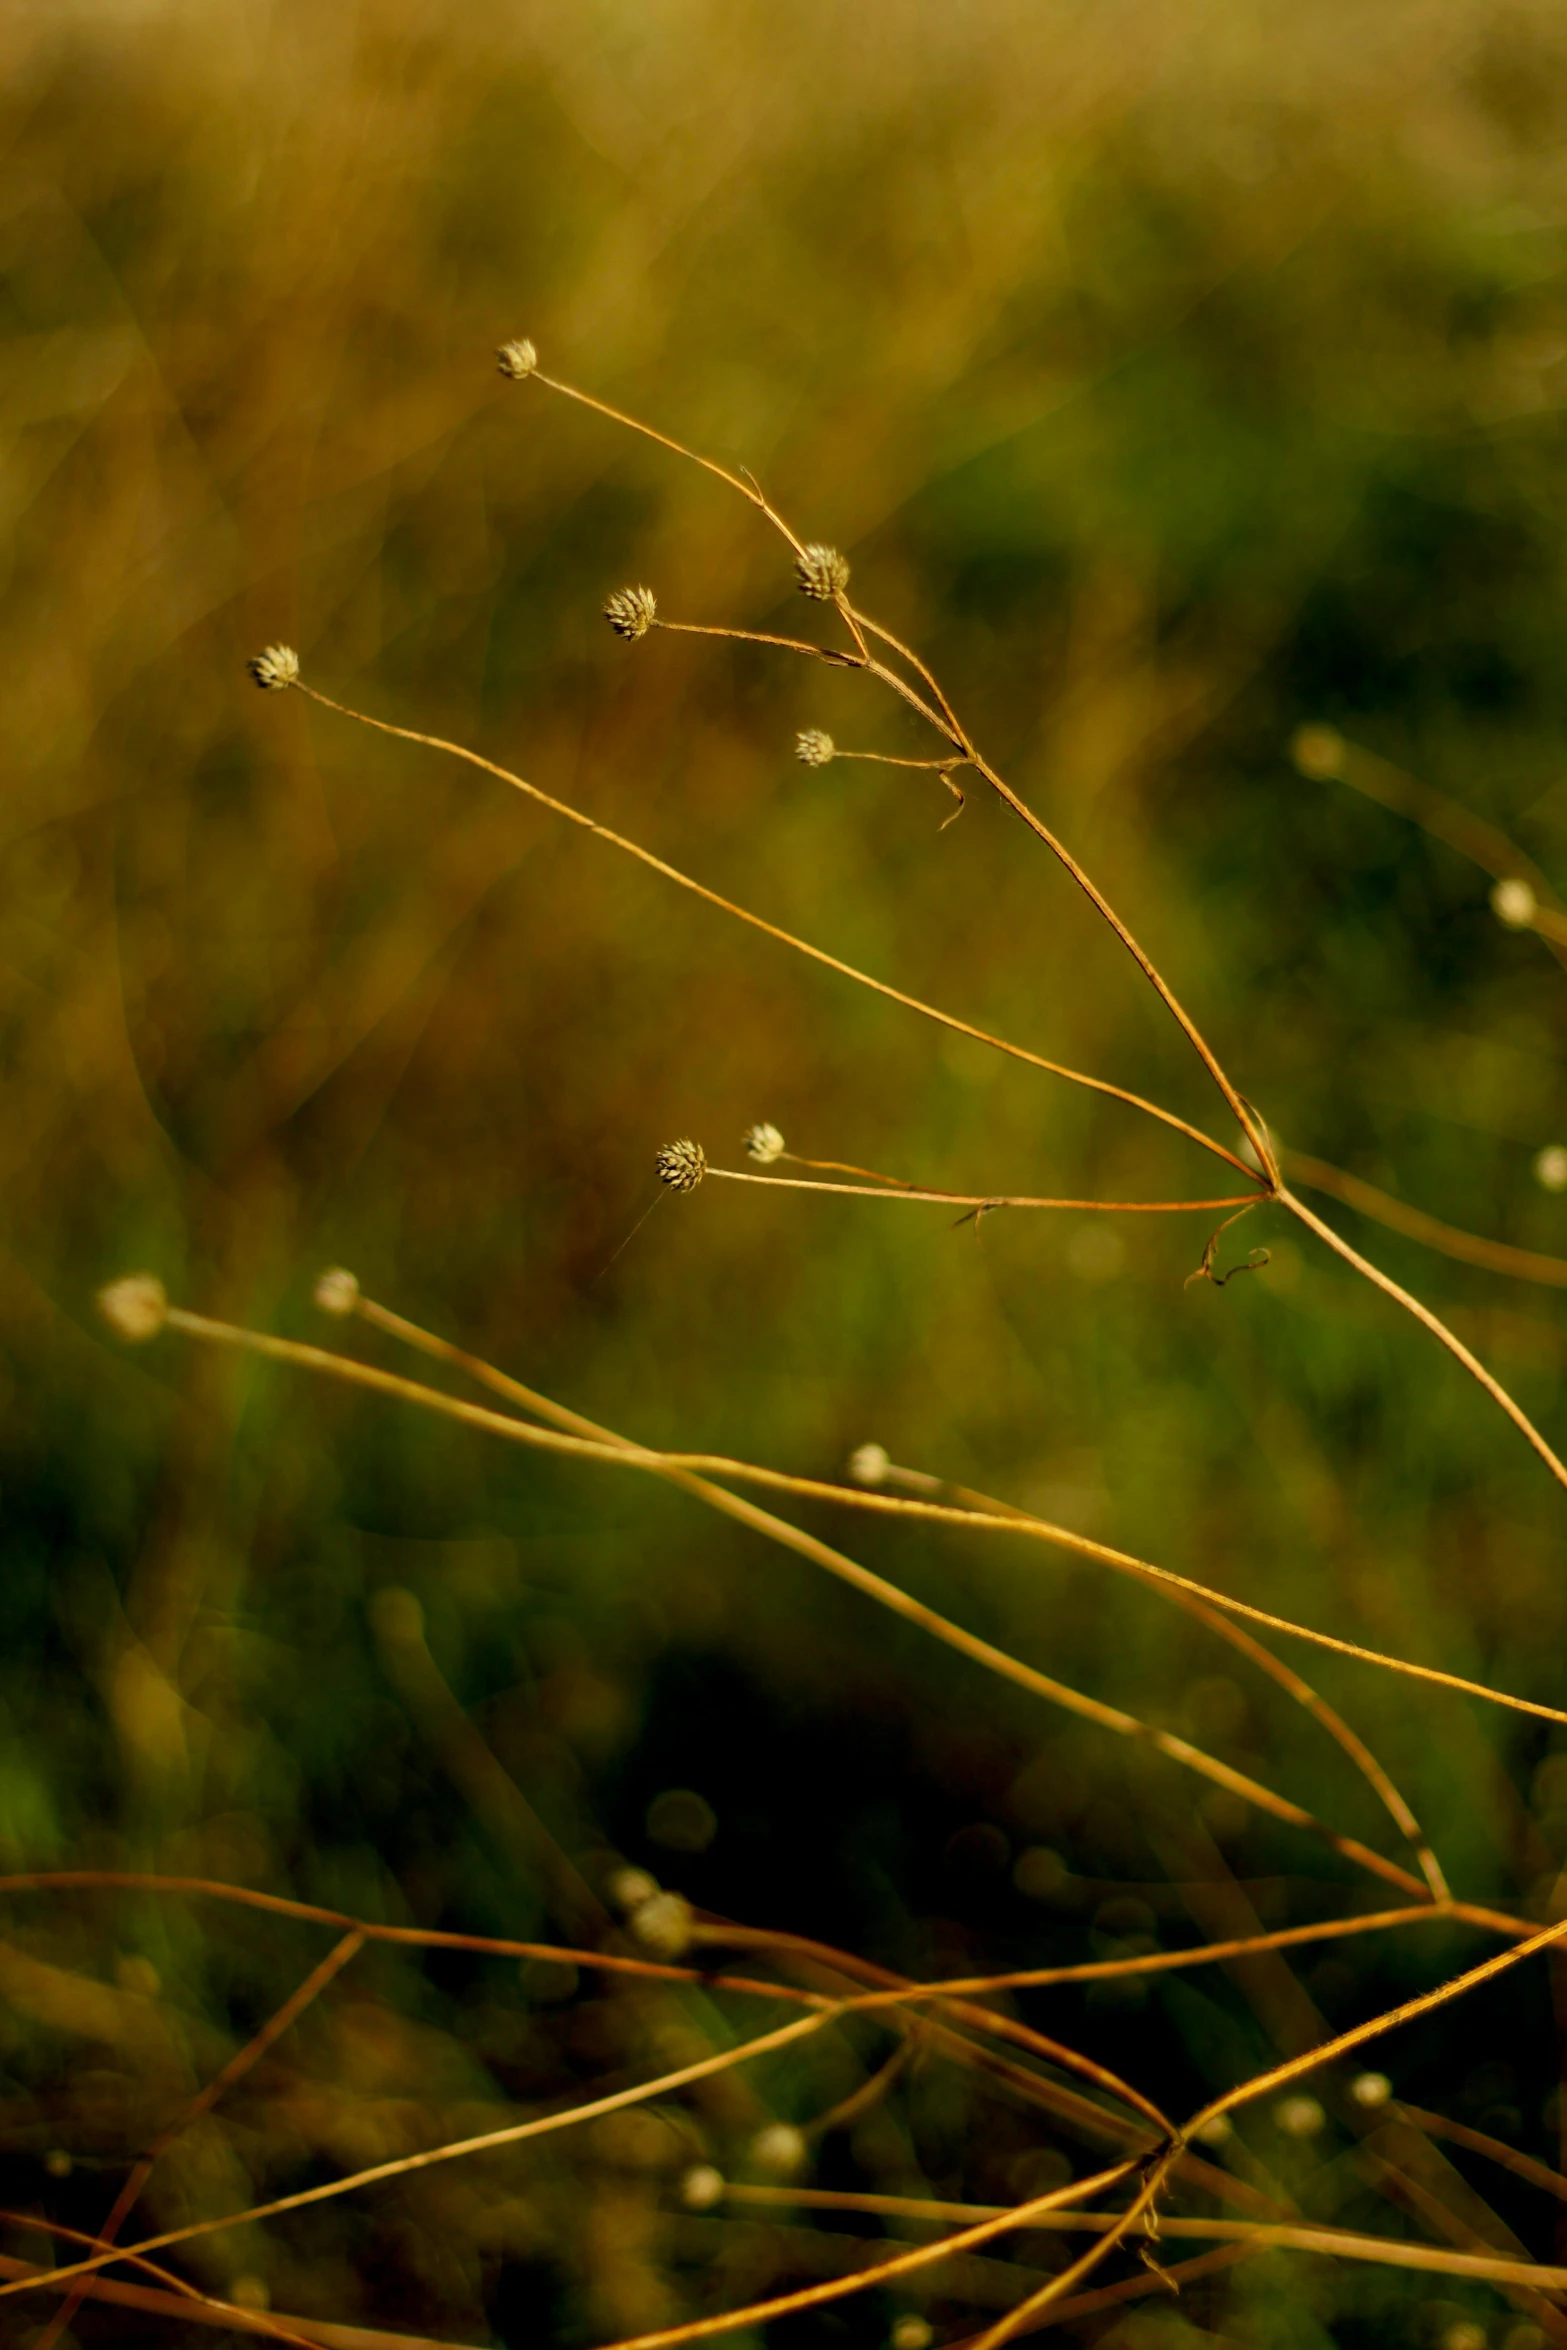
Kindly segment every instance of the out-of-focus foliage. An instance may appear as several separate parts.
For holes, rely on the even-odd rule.
[[[848,551],[861,601],[926,652],[987,748],[1120,905],[1277,1132],[1467,1227],[1561,1251],[1567,1218],[1530,1168],[1567,1131],[1562,970],[1488,912],[1485,877],[1396,817],[1290,764],[1292,730],[1326,720],[1495,820],[1566,877],[1567,28],[1558,9],[1488,0],[1080,5],[574,0],[70,6],[51,0],[2,26],[6,793],[0,815],[5,1566],[0,1578],[0,1859],[200,1873],[475,1932],[561,1932],[514,1814],[474,1803],[375,1594],[415,1593],[435,1665],[552,1836],[599,1882],[618,1852],[727,1916],[815,1933],[905,1969],[1063,1960],[1187,1921],[1179,1885],[1229,1861],[1262,1916],[1345,1899],[1339,1863],[1033,1706],[677,1496],[164,1342],[127,1356],[94,1325],[94,1286],[145,1263],[192,1307],[312,1337],[321,1264],[632,1435],[833,1476],[856,1443],[987,1489],[1346,1635],[1564,1702],[1560,1499],[1511,1430],[1410,1323],[1259,1215],[1265,1273],[1188,1290],[1207,1225],[987,1219],[714,1185],[643,1213],[657,1145],[688,1132],[722,1165],[761,1117],[799,1149],[951,1187],[1136,1197],[1208,1190],[1210,1161],[1130,1114],[952,1039],[740,930],[479,775],[246,684],[243,657],[281,638],[326,692],[495,756],[740,900],[911,991],[1226,1129],[1196,1061],[1069,881],[1001,808],[897,769],[795,762],[794,731],[923,756],[913,717],[848,678],[694,637],[617,644],[598,615],[607,588],[645,579],[672,617],[803,626],[780,544],[711,479],[492,366],[496,343],[531,335],[546,368],[755,473],[802,530]],[[694,2149],[678,2118],[429,2180],[209,2254],[210,2281],[264,2269],[279,2306],[523,2338],[603,2339],[795,2276],[787,2234],[669,2215],[666,2177]],[[130,2154],[320,1952],[296,1929],[99,1895],[9,1901],[0,1941],[7,2196],[92,2226]],[[229,2208],[639,2064],[677,2025],[625,1996],[558,2009],[510,1968],[359,1963],[261,2084],[172,2159],[150,2215]],[[1069,1560],[821,1520],[829,1537],[1063,1679],[1192,1734],[1373,1841],[1386,1829],[1341,1757],[1179,1616]],[[1404,1783],[1464,1893],[1545,1907],[1567,1840],[1561,1769],[1516,1720],[1322,1659],[1319,1677]],[[1066,1993],[1032,2007],[1188,2109],[1275,2049],[1278,2014],[1213,1974],[1129,2006]],[[1408,2090],[1554,2159],[1543,1981],[1389,2054]],[[820,2176],[994,2198],[1037,2133],[931,2081],[876,2129],[822,2142]],[[1294,2267],[1216,2281],[1206,2322],[1257,2343],[1440,2337],[1470,2303]],[[1353,1236],[1439,1306],[1558,1434],[1564,1357],[1558,1302],[1360,1229]],[[713,2159],[846,2093],[827,2057],[732,2080],[702,2121]],[[1429,1941],[1300,1969],[1316,2011],[1340,2023],[1472,1951]],[[699,1793],[717,1832],[660,1845],[658,1795]],[[889,2314],[870,2301],[840,2322],[870,2342]]]

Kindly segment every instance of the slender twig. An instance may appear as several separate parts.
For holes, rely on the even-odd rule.
[[[1119,1086],[1058,1064],[894,988],[729,900],[671,866],[667,862],[504,767],[461,744],[376,718],[342,703],[297,678],[292,686],[320,705],[383,734],[443,752],[496,777],[558,815],[601,838],[713,906],[814,961],[947,1028],[1067,1081],[1123,1102],[1194,1141],[1260,1185],[1265,1180],[1234,1153],[1179,1116]]]
[[[1437,1315],[1354,1248],[1285,1187],[1281,1186],[1275,1197],[1345,1261],[1422,1323],[1470,1374],[1508,1416],[1560,1484],[1567,1488],[1567,1467],[1511,1395]]]
[[[1316,1158],[1288,1149],[1280,1151],[1281,1166],[1288,1175],[1308,1188],[1329,1194],[1363,1215],[1449,1257],[1502,1275],[1555,1287],[1567,1287],[1567,1259],[1519,1248],[1453,1227],[1357,1177]]]
[[[722,1473],[751,1475],[750,1470],[703,1456],[660,1455],[617,1439],[599,1441],[542,1429],[324,1350],[169,1307],[167,1323],[188,1335],[297,1364],[445,1415],[509,1441],[639,1469],[701,1487],[699,1498],[815,1563],[893,1612],[999,1676],[1103,1728],[1135,1738],[1293,1826],[1319,1837],[1351,1861],[1406,1890],[1423,1891],[1420,1880],[1353,1838],[1343,1836],[1288,1799],[1183,1739],[1060,1683],[952,1622],[834,1548],[707,1480],[689,1478],[692,1469],[715,1468]],[[944,1512],[960,1523],[983,1523],[976,1513]],[[845,1499],[842,1488],[823,1488],[827,1494]],[[1020,1522],[1003,1519],[994,1522],[1010,1529]],[[880,1497],[851,1497],[870,1504]]]
[[[1413,1849],[1435,1901],[1445,1901],[1451,1896],[1445,1875],[1408,1802],[1370,1749],[1336,1710],[1305,1679],[1214,1606],[1186,1592],[1161,1583],[1154,1586],[1191,1617],[1250,1660],[1323,1727],[1359,1771]],[[975,1490],[888,1463],[881,1473],[881,1482],[910,1480],[920,1491],[947,1496],[963,1507],[1029,1522],[1033,1514]]]
[[[211,2233],[253,2223],[452,2160],[541,2137],[662,2096],[789,2045],[819,2031],[841,2011],[834,2004],[732,2048],[661,2076],[555,2112],[384,2162],[238,2212],[212,2216],[151,2237],[122,2250],[117,2247],[52,2271],[54,2283],[93,2273],[116,2258],[148,2255]],[[0,2284],[0,2300],[29,2287],[25,2283]]]
[[[1115,1213],[1174,1213],[1256,1206],[1256,1195],[1208,1199],[1167,1201],[1115,1201],[1003,1195],[993,1193],[970,1195],[901,1183],[889,1189],[893,1179],[881,1178],[874,1184],[844,1184],[775,1176],[744,1170],[728,1170],[709,1164],[705,1173],[718,1179],[849,1196],[887,1198],[992,1209],[1009,1208]]]
[[[352,1928],[305,1978],[276,2012],[205,2086],[174,2122],[158,2135],[130,2171],[96,2239],[103,2246],[113,2245],[123,2220],[136,2203],[157,2161],[168,2148],[266,2053],[364,1945],[365,1935]],[[94,2285],[85,2278],[72,2291],[36,2339],[34,2350],[51,2350]]]

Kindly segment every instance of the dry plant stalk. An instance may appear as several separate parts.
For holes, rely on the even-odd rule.
[[[1357,1731],[1233,1616],[1393,1672],[1564,1725],[1566,1712],[1303,1626],[864,1447],[845,1485],[719,1456],[654,1451],[595,1423],[364,1295],[350,1272],[323,1275],[316,1302],[339,1319],[358,1319],[480,1385],[503,1406],[481,1405],[350,1357],[184,1311],[146,1274],[113,1283],[100,1302],[121,1337],[145,1341],[166,1330],[307,1369],[525,1447],[658,1478],[816,1565],[994,1675],[1227,1790],[1410,1898],[1402,1905],[1082,1964],[915,1982],[783,1931],[706,1919],[656,1888],[593,1944],[526,1943],[383,1924],[212,1881],[85,1870],[0,1879],[3,1894],[129,1889],[239,1904],[329,1928],[341,1938],[274,2017],[146,2153],[87,2251],[47,2274],[7,2264],[0,2299],[46,2285],[69,2295],[43,2340],[53,2341],[88,2291],[147,2301],[149,2288],[108,2285],[103,2272],[211,2234],[660,2099],[860,2018],[877,2019],[894,2044],[860,2086],[808,2125],[817,2137],[872,2108],[917,2061],[953,2062],[1117,2155],[1092,2175],[1003,2207],[723,2180],[709,2198],[744,2207],[851,2211],[954,2232],[856,2265],[854,2273],[625,2339],[617,2350],[656,2350],[758,2324],[923,2272],[1026,2227],[1091,2237],[1079,2257],[1018,2296],[965,2350],[996,2350],[1015,2335],[1169,2289],[1272,2247],[1486,2281],[1534,2313],[1552,2339],[1567,2342],[1567,2270],[1506,2254],[1324,2227],[1205,2158],[1236,2111],[1337,2066],[1380,2037],[1444,2007],[1567,1939],[1567,1919],[1538,1928],[1508,1912],[1458,1899],[1405,1797]],[[194,2221],[121,2249],[116,2235],[164,2145],[242,2073],[363,1945],[372,1942],[568,1961],[585,1971],[795,2009],[789,2020],[645,2080],[483,2133],[453,2139],[251,2207]],[[1160,1122],[1219,1160],[1246,1189],[1181,1200],[1088,1200],[964,1194],[793,1152],[770,1124],[745,1137],[750,1168],[718,1168],[689,1137],[658,1154],[663,1183],[690,1195],[708,1178],[970,1209],[1164,1214],[1280,1208],[1427,1329],[1507,1415],[1561,1485],[1567,1465],[1494,1376],[1432,1310],[1357,1251],[1290,1191],[1285,1174],[1471,1264],[1563,1286],[1567,1264],[1457,1232],[1309,1156],[1282,1150],[1143,947],[1069,850],[991,765],[924,660],[849,598],[849,563],[831,546],[804,540],[751,480],[540,370],[533,345],[518,340],[499,354],[502,375],[566,397],[695,464],[746,499],[791,551],[798,589],[837,623],[841,644],[667,617],[647,586],[617,589],[604,613],[629,645],[663,629],[759,644],[860,675],[902,699],[941,746],[926,760],[840,748],[818,728],[796,738],[800,760],[868,759],[932,773],[963,805],[959,773],[987,785],[1046,848],[1110,929],[1185,1038],[1244,1138],[1237,1151],[1151,1100],[1020,1046],[901,991],[727,899],[537,786],[467,747],[349,709],[305,681],[291,649],[274,645],[250,664],[257,682],[480,768],[753,929],[934,1022]],[[1154,1589],[1262,1671],[1331,1738],[1371,1790],[1417,1865],[1409,1869],[1188,1741],[1062,1683],[950,1621],[815,1536],[731,1490],[740,1484],[970,1534],[999,1532],[1064,1550]],[[1444,1982],[1253,2075],[1176,2124],[1131,2081],[995,2005],[1005,1991],[1066,1983],[1130,1981],[1435,1923],[1501,1937],[1505,1947]],[[1309,772],[1342,772],[1531,892],[1528,920],[1553,946],[1567,940],[1542,875],[1523,883],[1517,852],[1464,813],[1367,768],[1371,781],[1309,745],[1296,753]],[[1431,2143],[1446,2137],[1566,2201],[1567,2179],[1482,2133],[1413,2107],[1392,2105],[1402,2125]],[[1137,2244],[1145,2273],[1112,2285],[1076,2291],[1117,2246]],[[220,2306],[158,2269],[169,2312],[212,2324]],[[282,2340],[326,2340],[333,2329],[250,2311],[244,2325]],[[1216,2249],[1166,2269],[1151,2249],[1162,2238],[1213,2240]],[[1199,2194],[1230,2205],[1225,2217],[1165,2212],[1170,2197]],[[1378,2107],[1390,2094],[1383,2076],[1362,2075],[1344,2109]],[[744,1974],[696,1955],[749,1950],[768,1971]],[[1199,1275],[1223,1283],[1215,1269],[1222,1224],[1204,1248]],[[1469,2225],[1437,2199],[1434,2208],[1451,2233]],[[1408,2181],[1378,2156],[1389,2191]],[[808,1176],[766,1172],[784,1159]]]

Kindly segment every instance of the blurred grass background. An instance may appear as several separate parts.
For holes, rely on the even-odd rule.
[[[1192,1862],[1193,1786],[1146,1773],[670,1493],[496,1449],[379,1404],[162,1345],[127,1357],[94,1324],[94,1286],[144,1264],[193,1307],[318,1338],[308,1288],[323,1264],[626,1433],[830,1476],[865,1439],[1326,1628],[1564,1703],[1559,1499],[1511,1430],[1410,1323],[1259,1214],[1271,1267],[1222,1291],[1183,1287],[1209,1227],[1200,1218],[1115,1228],[709,1188],[665,1204],[606,1271],[651,1194],[653,1149],[689,1131],[723,1164],[762,1117],[799,1149],[957,1188],[1156,1196],[1211,1187],[1202,1156],[1127,1113],[965,1045],[767,946],[472,772],[247,686],[243,657],[282,638],[323,690],[498,757],[732,896],[899,985],[1226,1132],[1197,1064],[1065,877],[998,807],[889,768],[797,765],[793,731],[922,756],[912,718],[845,678],[692,638],[617,645],[598,616],[606,588],[646,579],[671,616],[797,625],[778,544],[714,482],[492,368],[496,343],[529,334],[546,368],[757,474],[802,530],[846,549],[861,600],[927,653],[989,752],[1105,886],[1278,1133],[1468,1228],[1563,1251],[1567,1210],[1530,1172],[1567,1129],[1561,969],[1488,912],[1485,877],[1396,817],[1290,763],[1293,729],[1326,721],[1494,820],[1566,882],[1567,27],[1554,7],[1471,0],[1340,6],[670,4],[55,5],[2,23],[7,786],[0,823],[5,1566],[0,1579],[0,1860],[203,1872],[390,1916],[517,1934],[554,1930],[530,1859],[465,1798],[395,1664],[396,1590],[414,1593],[443,1676],[564,1846],[653,1866],[705,1905],[915,1967],[1083,1956],[1102,1900],[1130,1885],[1156,1932]],[[221,2254],[212,2280],[275,2259],[280,2305],[578,2339],[686,2306],[646,2241],[644,2156],[620,2148],[593,2190],[555,2153],[504,2226],[476,2187]],[[81,1965],[133,2002],[145,1966],[210,2036],[260,2018],[315,1948],[251,1921],[105,1901],[12,1906],[6,2200],[26,2203],[75,2112],[81,2225],[153,2096],[129,2038],[53,2010],[28,1968]],[[1064,1679],[1204,1739],[1361,1835],[1384,1831],[1349,1769],[1176,1614],[1074,1562],[821,1520],[826,1535]],[[1567,1775],[1531,1726],[1318,1657],[1309,1667],[1401,1778],[1465,1894],[1545,1906],[1567,1842]],[[438,2031],[456,2098],[528,2093],[526,1986],[382,1969],[314,2057],[365,2110]],[[1415,2088],[1554,2159],[1546,1989],[1531,1982],[1466,2037],[1406,2049]],[[1327,1212],[1454,1321],[1559,1440],[1564,1339],[1556,1299],[1422,1254]],[[1182,2111],[1270,2045],[1239,1993],[1208,1983],[1105,2015],[1075,1994],[1037,2012],[1128,2054]],[[1360,2277],[1302,2292],[1299,2269],[1233,2291],[1251,2341],[1439,2339],[1448,2304]],[[1207,1808],[1235,1871],[1331,1907],[1343,1872],[1301,1839]],[[1335,2023],[1430,1973],[1433,1944],[1319,1961],[1309,1992]],[[955,2108],[904,2149],[926,2180],[1017,2149]],[[168,2195],[245,2197],[272,2179],[259,2121]],[[660,1845],[648,1807],[670,1788],[700,1793],[717,1823],[702,1850]],[[850,2303],[838,2330],[875,2341],[886,2310]],[[1188,2340],[1178,2314],[1116,2340]],[[810,2108],[808,2067],[768,2091]]]

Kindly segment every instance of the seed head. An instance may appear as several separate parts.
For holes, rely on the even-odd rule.
[[[692,1192],[701,1182],[708,1168],[703,1148],[690,1138],[681,1138],[659,1150],[656,1159],[657,1170],[662,1181],[673,1190],[680,1192]]]
[[[350,1271],[340,1267],[325,1270],[317,1280],[313,1293],[315,1305],[324,1312],[340,1317],[352,1314],[359,1299],[360,1289],[357,1279]]]
[[[725,2183],[722,2173],[712,2164],[695,2164],[684,2173],[679,2186],[680,2200],[688,2210],[699,2212],[711,2210],[723,2198]]]
[[[292,648],[284,645],[272,645],[248,661],[247,668],[257,685],[264,690],[282,690],[297,682],[299,677],[299,662],[297,654]]]
[[[690,1946],[692,1930],[691,1904],[679,1893],[662,1891],[637,1906],[630,1915],[629,1925],[637,1941],[655,1957],[673,1961],[683,1956]]]
[[[654,623],[656,616],[656,599],[653,591],[644,585],[617,589],[608,597],[603,608],[604,615],[615,633],[629,643],[639,641]]]
[[[1385,2074],[1378,2072],[1365,2072],[1356,2076],[1350,2086],[1350,2094],[1357,2104],[1366,2108],[1374,2108],[1386,2104],[1392,2093],[1392,2083]]]
[[[806,2140],[799,2129],[787,2123],[775,2122],[764,2127],[752,2141],[750,2151],[753,2162],[760,2168],[779,2176],[791,2176],[803,2166],[807,2152]]]
[[[101,1313],[117,1335],[129,1343],[142,1343],[154,1337],[164,1328],[168,1310],[167,1296],[162,1282],[150,1274],[137,1274],[120,1278],[99,1291],[97,1301]]]
[[[1285,2134],[1297,2137],[1308,2137],[1314,2135],[1323,2127],[1326,2117],[1322,2106],[1315,2098],[1307,2095],[1297,2095],[1282,2100],[1274,2109],[1273,2117],[1276,2124]]]
[[[748,1156],[759,1165],[771,1165],[785,1154],[785,1141],[779,1130],[770,1123],[763,1122],[753,1126],[743,1137],[743,1146]]]
[[[885,1483],[891,1465],[890,1458],[884,1447],[874,1442],[859,1446],[850,1457],[847,1466],[849,1477],[858,1484],[872,1489]]]
[[[805,546],[796,558],[797,581],[800,592],[815,600],[832,601],[846,590],[850,575],[850,567],[846,558],[835,548],[817,543]]]
[[[509,380],[516,381],[524,380],[535,371],[538,363],[536,350],[531,340],[517,339],[506,343],[497,351],[497,364],[500,373]]]
[[[1567,1148],[1559,1144],[1548,1145],[1539,1152],[1534,1162],[1534,1171],[1537,1182],[1547,1191],[1560,1192],[1567,1189]]]
[[[617,1869],[611,1876],[606,1889],[611,1903],[625,1914],[633,1911],[656,1896],[660,1890],[657,1880],[648,1872],[639,1868],[626,1866]]]
[[[823,730],[807,729],[796,734],[795,753],[798,760],[810,767],[822,767],[835,757],[836,747],[832,737]]]
[[[1312,780],[1326,780],[1340,776],[1344,771],[1347,747],[1341,735],[1334,728],[1319,724],[1307,724],[1297,729],[1291,741],[1291,755],[1298,772]]]
[[[1499,921],[1506,927],[1520,929],[1531,926],[1536,910],[1535,892],[1527,881],[1514,877],[1497,880],[1490,893],[1491,907]]]
[[[888,2338],[892,2350],[928,2350],[934,2337],[932,2326],[926,2318],[917,2313],[909,2312],[897,2317]]]
[[[1228,2142],[1233,2135],[1233,2125],[1228,2115],[1218,2114],[1199,2126],[1194,2134],[1200,2142],[1214,2148],[1221,2147]]]

